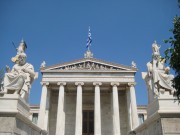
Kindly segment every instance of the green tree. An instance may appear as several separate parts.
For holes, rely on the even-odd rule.
[[[174,18],[173,23],[174,28],[170,30],[173,34],[173,37],[171,37],[167,40],[165,40],[165,43],[169,43],[171,44],[170,48],[168,48],[165,52],[165,57],[168,62],[170,66],[175,72],[175,76],[173,80],[173,86],[176,90],[176,91],[175,95],[177,96],[179,103],[180,101],[180,16],[176,15]],[[178,0],[178,5],[179,3],[178,7],[180,8],[180,0]]]

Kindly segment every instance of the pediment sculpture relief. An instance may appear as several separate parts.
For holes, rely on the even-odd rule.
[[[101,63],[90,62],[92,61],[89,61],[85,62],[76,64],[63,66],[55,69],[55,70],[59,69],[57,70],[109,70],[114,71],[118,70],[122,70],[124,69],[117,68],[112,66],[100,64]]]

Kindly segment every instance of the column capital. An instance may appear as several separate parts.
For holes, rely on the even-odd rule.
[[[111,82],[111,86],[119,86],[119,83],[117,82]]]
[[[103,84],[100,82],[93,82],[94,87],[95,86],[99,86]]]
[[[84,82],[75,82],[76,87],[77,86],[82,85],[84,85]]]
[[[66,85],[66,82],[57,82],[57,85],[63,86]]]
[[[130,82],[129,81],[128,86],[133,87],[136,85],[136,82]]]
[[[40,82],[40,83],[43,87],[44,85],[48,86],[49,84],[49,82]]]

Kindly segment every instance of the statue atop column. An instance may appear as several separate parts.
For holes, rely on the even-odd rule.
[[[31,64],[26,62],[26,58],[27,58],[25,51],[25,50],[27,47],[26,43],[23,41],[21,41],[21,42],[18,48],[17,47],[17,52],[16,56],[11,59],[11,60],[15,63],[11,71],[9,67],[10,66],[6,66],[6,72],[4,76],[4,80],[3,80],[1,89],[0,94],[19,94],[26,102],[27,100],[29,95],[29,91],[31,87],[31,85],[34,79],[37,78],[37,74],[34,72],[34,68]]]
[[[159,52],[160,47],[155,41],[152,45],[152,49],[153,53],[152,56],[152,61],[148,62],[147,65],[147,70],[148,70],[145,74],[145,72],[142,73],[142,77],[146,82],[146,84],[148,88],[149,99],[153,100],[153,98],[159,96],[159,92],[161,88],[162,89],[165,91],[169,91],[170,94],[173,94],[175,90],[174,89],[172,86],[172,81],[174,77],[172,74],[169,74],[170,68],[165,66],[164,64],[165,60],[164,58],[163,60],[160,54],[160,50]]]

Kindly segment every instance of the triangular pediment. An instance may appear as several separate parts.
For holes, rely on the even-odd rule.
[[[77,61],[68,62],[60,64],[57,64],[55,65],[42,68],[41,67],[41,71],[50,71],[48,70],[55,71],[72,71],[74,70],[79,71],[83,71],[81,70],[86,71],[135,71],[138,69],[131,67],[122,65],[113,63],[100,60],[92,58],[83,58],[85,59],[75,60]]]

